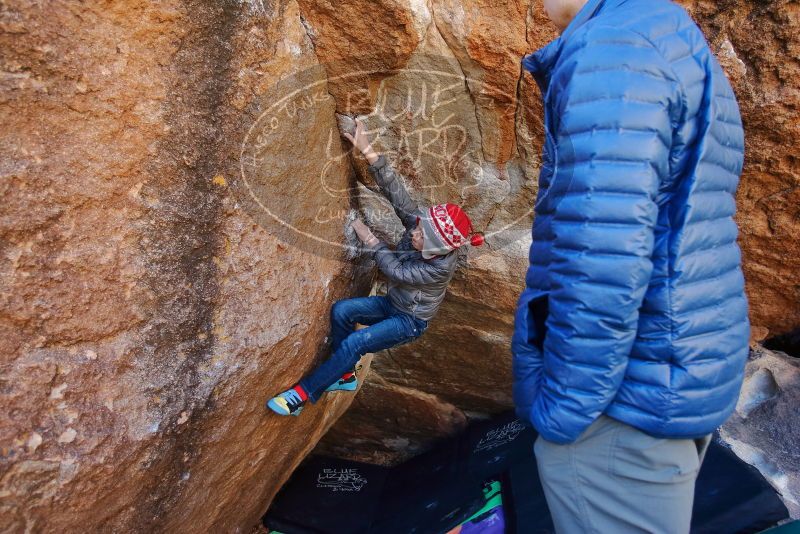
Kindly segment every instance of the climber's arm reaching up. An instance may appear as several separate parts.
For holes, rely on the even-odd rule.
[[[352,142],[355,147],[360,150],[369,163],[369,171],[385,196],[391,203],[397,215],[407,229],[416,227],[419,207],[410,196],[404,185],[403,180],[387,161],[385,155],[378,155],[372,148],[364,130],[363,123],[357,119],[355,134],[344,133],[345,137]]]
[[[389,163],[384,155],[380,155],[375,163],[371,164],[369,169],[373,177],[383,193],[391,203],[397,215],[407,229],[415,227],[417,223],[419,211],[419,207],[415,201],[411,198],[404,185],[403,180]]]

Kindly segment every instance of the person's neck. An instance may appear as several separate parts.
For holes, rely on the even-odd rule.
[[[563,32],[574,19],[579,12],[589,0],[572,0],[572,1],[564,3],[561,21],[559,25],[559,31]]]

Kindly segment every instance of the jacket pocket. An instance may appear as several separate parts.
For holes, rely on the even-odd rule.
[[[543,350],[546,331],[546,322],[549,311],[549,302],[548,295],[544,294],[533,299],[528,303],[528,343],[540,350]]]
[[[542,353],[545,330],[544,326],[547,314],[547,294],[536,294],[532,289],[526,289],[520,297],[515,317],[515,327],[512,344],[513,397],[517,414],[522,420],[529,421],[531,408],[537,395],[541,379],[543,362]]]

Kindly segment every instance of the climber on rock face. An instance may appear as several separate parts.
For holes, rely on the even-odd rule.
[[[360,120],[356,120],[355,134],[344,133],[345,137],[362,153],[369,163],[369,171],[405,227],[405,232],[394,250],[376,237],[364,223],[357,219],[351,223],[357,235],[389,281],[388,295],[339,300],[331,308],[331,340],[333,355],[314,371],[292,387],[269,400],[266,407],[281,415],[298,415],[307,401],[316,402],[325,391],[353,391],[358,387],[354,367],[363,354],[384,350],[411,341],[422,335],[441,303],[457,265],[457,249],[466,244],[477,246],[483,243],[483,235],[473,233],[470,219],[458,205],[440,204],[421,210],[408,193],[401,178],[382,155],[374,153]],[[368,327],[355,331],[357,323]]]
[[[518,415],[539,430],[534,454],[557,532],[689,532],[695,482],[710,436],[735,409],[749,351],[748,311],[734,216],[736,189],[743,165],[744,137],[738,106],[732,89],[699,28],[680,5],[668,0],[544,0],[544,8],[562,35],[522,60],[524,68],[532,73],[544,97],[545,140],[526,286],[518,301],[513,339],[514,397]]]

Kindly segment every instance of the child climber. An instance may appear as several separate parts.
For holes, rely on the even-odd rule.
[[[307,401],[316,402],[325,391],[353,391],[358,387],[354,367],[363,354],[387,349],[413,340],[422,335],[441,303],[457,265],[457,249],[468,242],[476,247],[483,243],[483,235],[473,234],[470,220],[459,206],[452,204],[439,204],[422,211],[410,197],[401,179],[383,156],[374,152],[364,132],[363,124],[357,120],[355,134],[343,134],[368,160],[371,175],[391,204],[406,229],[394,251],[376,237],[365,224],[357,219],[352,224],[356,233],[389,281],[388,295],[346,299],[334,303],[331,313],[332,356],[297,384],[268,401],[267,407],[281,415],[298,415]],[[356,322],[368,327],[355,331]]]

